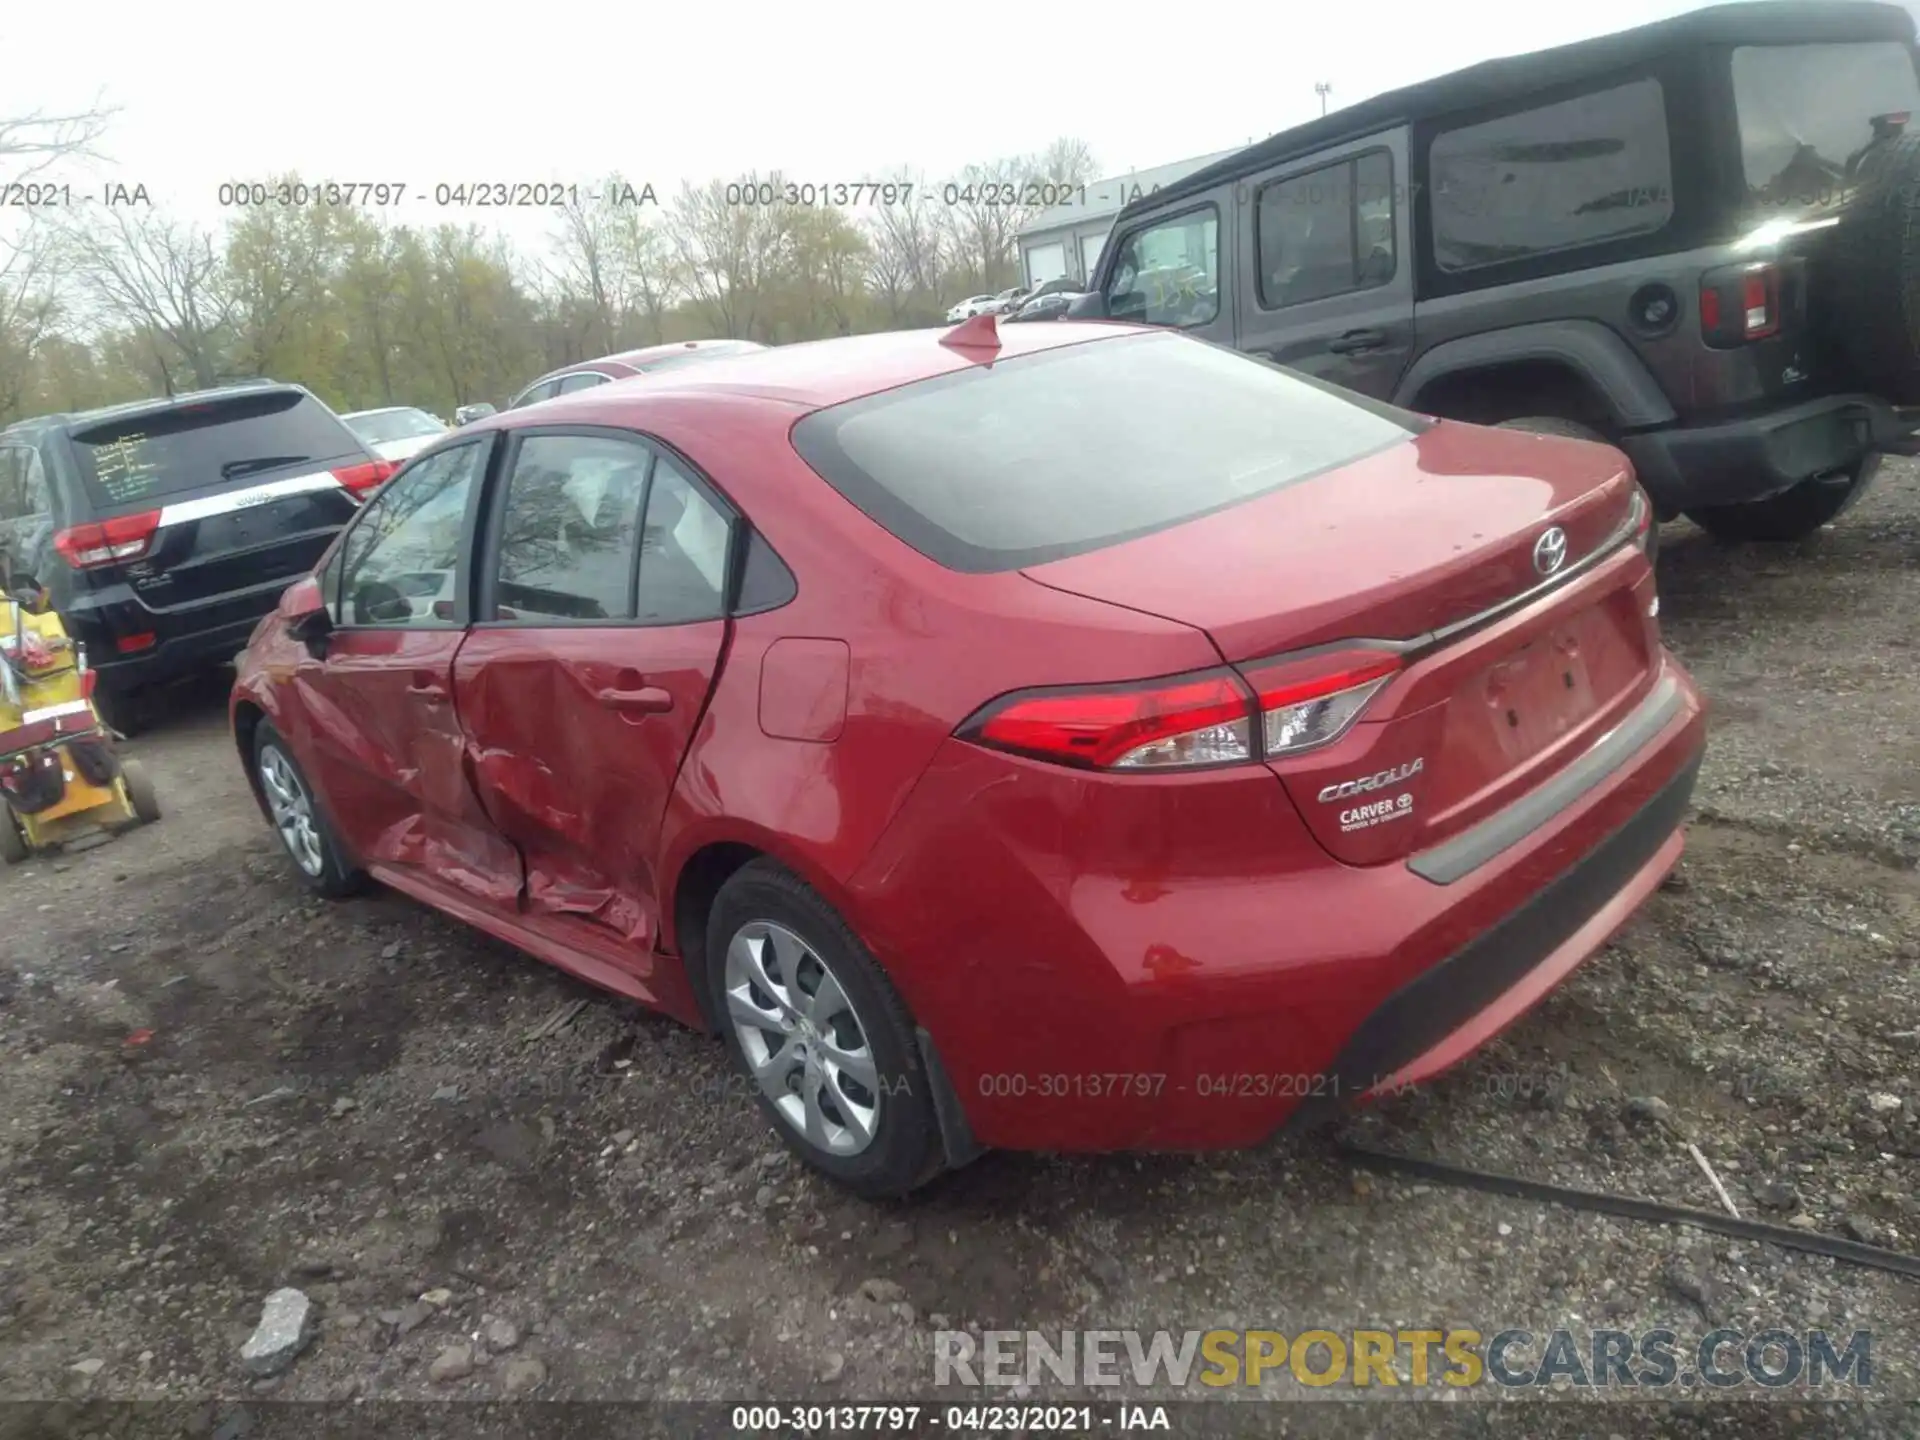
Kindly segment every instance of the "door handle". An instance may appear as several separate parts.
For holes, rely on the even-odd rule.
[[[666,713],[673,708],[673,696],[665,688],[651,686],[642,686],[634,689],[605,688],[595,692],[598,702],[609,709],[628,714]]]
[[[415,671],[407,688],[407,693],[420,698],[430,703],[438,703],[447,699],[448,695],[447,689],[435,679],[430,672]]]
[[[1327,342],[1326,349],[1337,354],[1350,354],[1378,348],[1386,344],[1387,336],[1383,330],[1376,328],[1362,328],[1345,332]]]

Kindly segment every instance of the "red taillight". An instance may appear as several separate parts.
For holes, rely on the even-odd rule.
[[[1700,290],[1700,321],[1703,338],[1714,348],[1730,348],[1779,334],[1783,327],[1782,278],[1779,267],[1769,262],[1721,268],[1703,275]]]
[[[1250,696],[1234,674],[1223,669],[1124,685],[1025,691],[1001,699],[960,728],[960,738],[1003,750],[1088,768],[1127,770],[1185,768],[1250,760]]]
[[[116,637],[116,648],[120,654],[135,653],[153,648],[158,641],[155,632],[140,632]]]
[[[331,472],[337,481],[358,499],[363,500],[394,474],[398,467],[394,462],[386,460],[376,460],[359,465],[337,469]]]
[[[1240,667],[1259,697],[1263,751],[1268,758],[1295,754],[1329,744],[1345,734],[1374,695],[1400,670],[1402,663],[1398,653],[1368,648],[1337,648],[1249,664]]]
[[[1203,768],[1291,754],[1326,744],[1344,734],[1367,703],[1402,666],[1397,653],[1354,647],[1251,664],[1131,684],[1022,691],[997,701],[960,728],[960,738],[997,749],[1086,768],[1129,771]]]
[[[148,511],[75,526],[58,532],[54,539],[55,550],[74,568],[87,569],[139,558],[145,554],[160,523],[160,511]]]

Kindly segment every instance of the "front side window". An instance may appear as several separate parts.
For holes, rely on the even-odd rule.
[[[1652,233],[1666,226],[1673,214],[1671,155],[1663,92],[1657,80],[1643,79],[1444,132],[1434,138],[1429,154],[1434,261],[1443,272],[1459,272]]]
[[[1217,208],[1208,206],[1126,235],[1107,289],[1107,310],[1112,318],[1182,328],[1207,325],[1219,316],[1218,277],[1219,222]]]
[[[1408,440],[1421,422],[1226,348],[1163,332],[1090,341],[966,369],[818,411],[795,426],[792,443],[809,465],[846,498],[902,541],[951,569],[973,572],[1008,570],[1091,551],[1199,518]]]
[[[1731,62],[1745,182],[1751,202],[1768,209],[1794,211],[1829,206],[1843,199],[1869,151],[1905,130],[1920,107],[1920,87],[1913,54],[1903,45],[1892,41],[1735,48]]]
[[[521,441],[510,474],[498,525],[492,613],[483,619],[545,624],[632,618],[632,582],[639,538],[639,517],[652,450],[643,443],[604,436],[530,435]]]
[[[1395,252],[1392,157],[1386,151],[1378,151],[1267,185],[1258,192],[1256,212],[1260,297],[1266,307],[1279,308],[1388,284],[1395,272]]]
[[[457,624],[456,587],[465,516],[471,491],[484,469],[488,445],[485,441],[458,446],[422,459],[406,469],[369,500],[347,536],[340,553],[340,587],[334,612],[336,623],[352,627],[446,628]]]

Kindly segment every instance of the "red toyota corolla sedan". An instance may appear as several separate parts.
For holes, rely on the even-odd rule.
[[[1608,446],[1415,417],[1189,337],[1102,323],[1015,327],[975,319],[956,329],[800,344],[598,389],[458,431],[402,469],[251,639],[232,699],[233,732],[262,804],[307,883],[332,896],[370,876],[595,983],[722,1034],[781,1135],[807,1162],[864,1194],[899,1193],[988,1146],[1077,1150],[1243,1146],[1449,1066],[1519,1015],[1609,937],[1674,864],[1705,733],[1701,698],[1659,639],[1647,504],[1624,458]]]

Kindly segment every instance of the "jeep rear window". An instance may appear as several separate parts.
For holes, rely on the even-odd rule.
[[[1671,156],[1663,92],[1657,80],[1643,79],[1444,132],[1434,138],[1429,155],[1434,258],[1441,271],[1456,272],[1659,231],[1673,216]]]
[[[1859,162],[1879,136],[1889,138],[1907,126],[1920,107],[1920,85],[1911,51],[1897,41],[1737,48],[1732,54],[1732,75],[1740,129],[1744,175],[1751,200],[1774,210],[1827,206],[1844,197]]]
[[[119,418],[76,432],[71,438],[86,486],[96,505],[107,508],[138,504],[226,484],[237,488],[300,464],[320,469],[345,456],[356,461],[370,458],[342,422],[313,397],[296,391],[265,391]]]
[[[1190,521],[1401,443],[1423,427],[1420,419],[1258,360],[1190,338],[1163,332],[1091,341],[951,373],[816,412],[795,426],[792,442],[805,460],[840,493],[901,540],[950,569],[977,573],[1012,569],[1083,553]]]

